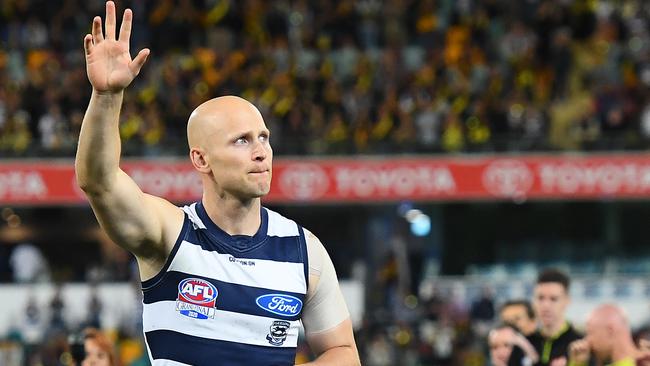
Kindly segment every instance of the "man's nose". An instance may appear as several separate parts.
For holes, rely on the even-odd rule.
[[[266,159],[268,153],[265,148],[263,143],[262,143],[258,141],[254,144],[252,156],[253,160],[260,161],[262,161]]]

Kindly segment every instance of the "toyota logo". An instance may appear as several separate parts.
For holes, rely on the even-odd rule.
[[[496,196],[520,199],[525,198],[533,184],[533,174],[527,165],[517,160],[498,160],[488,165],[483,174],[482,178],[483,184],[487,191]]]
[[[279,188],[285,195],[293,199],[300,200],[313,200],[323,196],[329,187],[329,179],[327,174],[322,168],[315,164],[304,163],[290,164],[281,174],[279,178]]]

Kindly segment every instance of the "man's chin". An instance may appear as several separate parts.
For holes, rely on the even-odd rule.
[[[255,198],[260,198],[266,195],[270,192],[270,187],[268,186],[259,186],[256,188],[258,188],[254,193]]]

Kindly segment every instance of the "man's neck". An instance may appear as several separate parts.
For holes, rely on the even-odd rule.
[[[557,336],[560,331],[562,330],[566,323],[566,320],[563,319],[562,321],[552,325],[546,326],[542,325],[542,326],[540,330],[541,333],[544,337],[549,338]]]
[[[261,224],[261,218],[260,214],[261,206],[260,198],[255,198],[245,202],[240,201],[231,197],[226,199],[220,197],[215,200],[211,200],[205,195],[202,200],[203,205],[209,217],[217,226],[230,235],[246,235],[253,236],[258,230]]]

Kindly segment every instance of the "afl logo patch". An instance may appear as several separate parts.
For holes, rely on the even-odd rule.
[[[216,302],[218,291],[214,285],[204,280],[196,278],[189,278],[180,282],[178,286],[178,297],[176,303],[176,309],[181,314],[192,318],[201,319],[214,318]]]
[[[302,301],[299,299],[293,296],[281,294],[268,294],[257,297],[256,302],[258,306],[263,309],[274,314],[286,317],[291,317],[299,314],[302,308]]]

